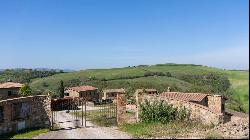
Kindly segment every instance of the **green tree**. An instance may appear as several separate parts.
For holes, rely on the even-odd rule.
[[[62,99],[64,96],[64,84],[62,80],[61,79],[60,84],[59,90],[60,96]]]
[[[18,95],[22,96],[26,96],[31,95],[32,91],[32,89],[27,85],[22,86],[19,90]]]

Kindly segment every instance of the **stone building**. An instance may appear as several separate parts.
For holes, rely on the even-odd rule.
[[[164,92],[160,94],[161,97],[165,97],[166,99],[173,100],[185,101],[190,102],[201,105],[207,107],[217,113],[225,113],[225,101],[228,100],[224,97],[220,95],[216,95],[200,93],[189,93],[171,92]]]
[[[66,88],[65,92],[64,90],[65,95],[64,93],[64,98],[73,97],[73,98],[76,97],[84,98],[88,100],[99,99],[99,93],[98,95],[97,90],[98,88],[92,86],[86,85],[81,85],[83,86],[74,87]]]
[[[0,101],[0,135],[5,133],[12,132],[16,132],[20,130],[28,128],[41,127],[50,127],[51,110],[50,106],[51,100],[49,96],[43,95],[38,95],[36,96],[31,96],[15,98]]]
[[[0,84],[0,100],[2,99],[6,99],[10,98],[17,97],[18,92],[19,90],[23,85],[23,84],[11,82],[8,82]]]
[[[118,93],[122,93],[120,94],[125,93],[125,90],[123,89],[105,89],[107,90],[103,90],[103,95],[102,99],[106,100],[107,99],[111,99],[112,100],[116,99]]]

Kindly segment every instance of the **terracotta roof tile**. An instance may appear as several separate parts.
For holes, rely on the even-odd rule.
[[[23,84],[11,82],[8,82],[0,84],[0,88],[19,88],[23,86]]]
[[[201,101],[210,94],[196,93],[188,93],[172,92],[164,92],[160,94],[161,97],[165,97],[169,99],[183,100],[186,101]]]

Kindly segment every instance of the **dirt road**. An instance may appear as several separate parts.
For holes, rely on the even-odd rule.
[[[133,138],[127,134],[123,132],[119,131],[117,127],[102,127],[96,126],[89,122],[87,122],[87,126],[92,126],[90,127],[84,128],[83,126],[81,129],[81,120],[77,121],[72,121],[72,116],[64,111],[61,111],[57,113],[58,115],[58,119],[56,119],[61,121],[57,123],[60,125],[61,130],[55,131],[51,131],[47,133],[34,137],[33,139],[128,139]]]

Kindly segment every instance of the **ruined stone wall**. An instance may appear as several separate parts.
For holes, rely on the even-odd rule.
[[[11,99],[3,100],[0,101],[0,105],[3,110],[3,120],[0,124],[0,134],[3,134],[9,132],[15,132],[19,130],[27,128],[42,127],[50,127],[51,110],[50,106],[51,100],[49,96],[43,95],[38,95],[36,96],[31,96],[15,98]],[[26,107],[28,111],[28,115],[22,118],[16,119],[18,118],[14,118],[14,108],[13,109],[14,104],[18,104],[19,103],[25,103],[29,104]]]
[[[222,104],[224,104],[222,97],[223,96],[217,95],[212,95],[214,96],[210,96],[206,97],[208,98],[208,108],[212,109],[213,110],[218,113],[224,113],[224,110],[222,110]]]
[[[152,102],[156,100],[164,100],[171,104],[175,107],[179,107],[184,106],[189,110],[190,114],[190,118],[191,120],[195,120],[200,122],[204,124],[212,124],[216,125],[223,122],[224,117],[222,113],[218,113],[207,107],[202,105],[190,102],[183,101],[177,100],[168,100],[168,99],[164,97],[148,96],[143,96],[143,102],[145,98],[151,102]]]

